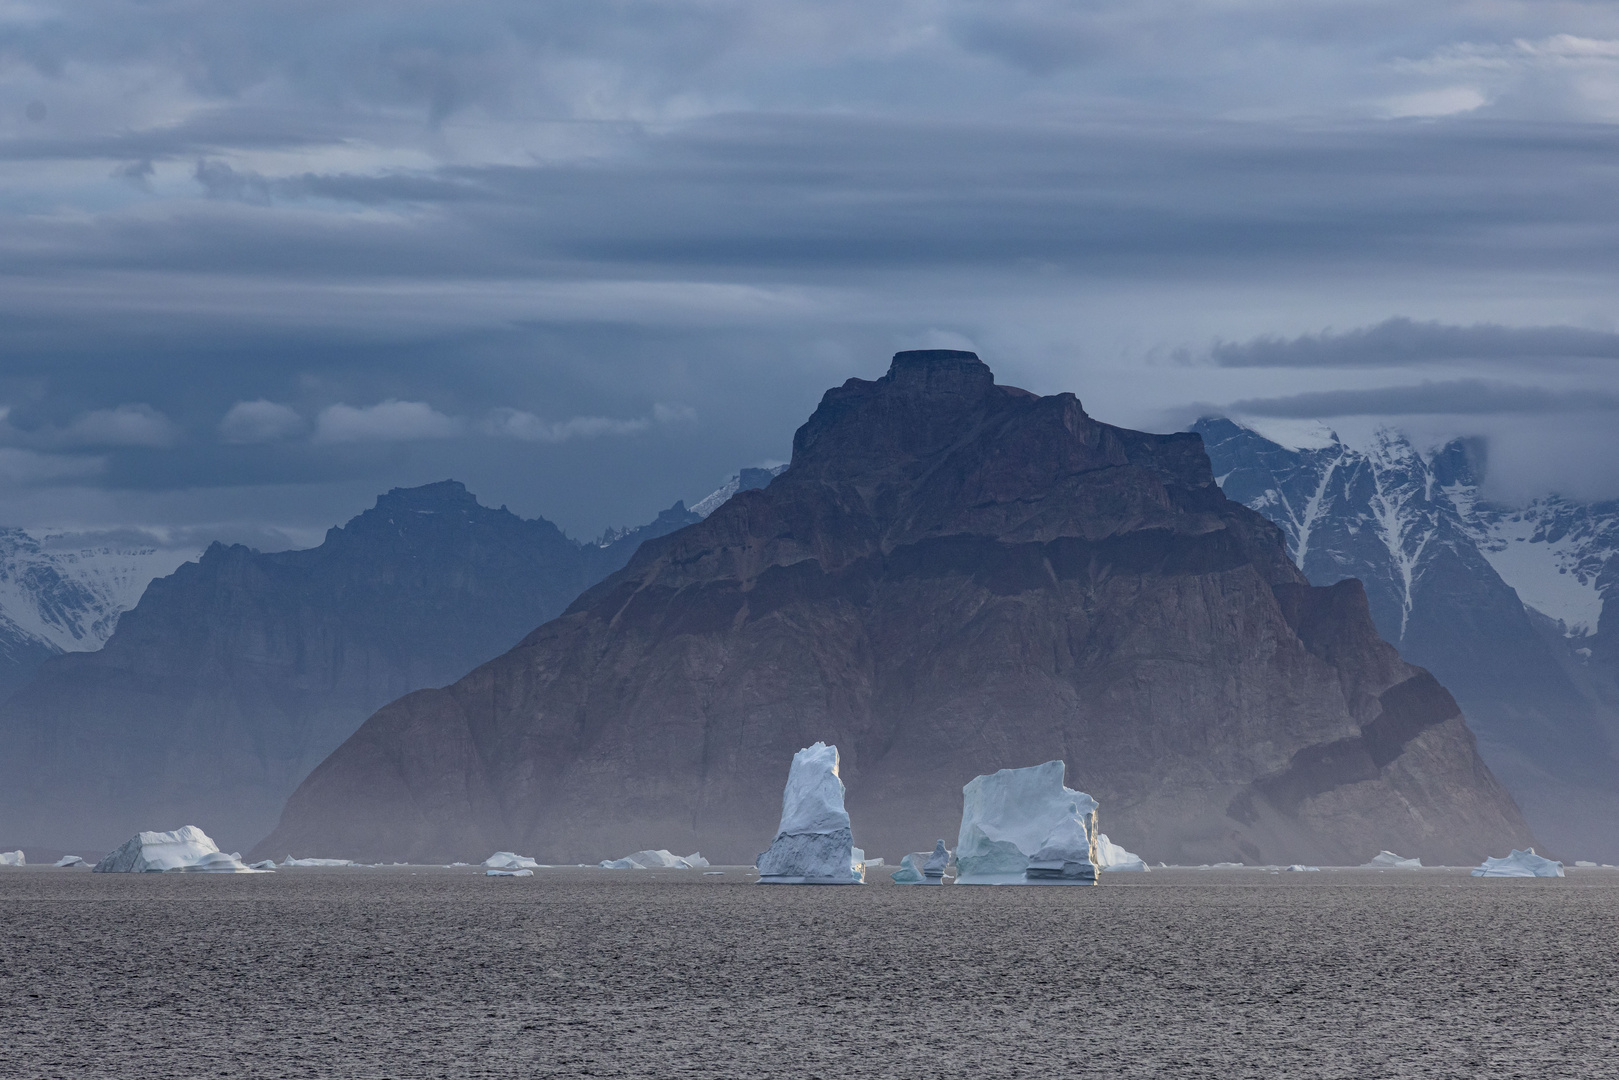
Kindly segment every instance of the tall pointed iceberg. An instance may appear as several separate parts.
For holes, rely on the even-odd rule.
[[[784,793],[782,813],[774,843],[756,860],[761,882],[792,884],[856,884],[864,882],[864,854],[853,846],[850,820],[844,806],[845,788],[838,774],[839,757],[837,747],[818,742],[794,755]]]
[[[1036,766],[978,776],[963,788],[963,814],[957,848],[957,884],[1094,884],[1097,876],[1097,803],[1090,795],[1064,787],[1065,763],[1058,759]]]

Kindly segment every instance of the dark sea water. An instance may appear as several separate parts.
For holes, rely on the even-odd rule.
[[[0,872],[0,1074],[4,1077],[758,1077],[1590,1077],[1619,1075],[1619,872],[1571,870],[1567,879],[1479,880],[1454,871],[1270,874],[1264,871],[1172,871],[1112,876],[1098,888],[901,888],[884,883],[863,888],[755,886],[738,873],[547,870],[530,879],[490,879],[470,870],[295,870],[256,876],[117,876],[35,868]]]

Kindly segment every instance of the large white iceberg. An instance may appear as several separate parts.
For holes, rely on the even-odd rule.
[[[141,831],[91,868],[96,873],[178,872],[239,873],[261,873],[242,863],[238,854],[222,854],[214,842],[198,827],[189,825],[170,832]]]
[[[1089,795],[1064,787],[1065,763],[1057,760],[1022,769],[1006,769],[971,780],[963,789],[964,808],[956,852],[957,884],[1095,884],[1097,871],[1096,828],[1097,803]]]
[[[792,884],[857,884],[865,882],[864,853],[853,846],[850,819],[844,807],[845,788],[838,774],[838,748],[818,742],[794,755],[783,797],[783,809],[776,837],[768,850],[756,859],[761,882]]]
[[[21,867],[26,865],[24,853],[21,849],[11,852],[0,852],[0,866]]]
[[[486,868],[509,869],[535,868],[540,865],[532,858],[517,855],[511,852],[501,851],[492,855],[481,864]]]
[[[1099,834],[1097,838],[1097,849],[1098,865],[1103,869],[1110,871],[1125,871],[1148,872],[1149,868],[1140,857],[1111,842],[1106,834]]]
[[[1374,868],[1385,869],[1389,868],[1408,869],[1418,869],[1423,867],[1419,858],[1404,858],[1390,851],[1382,850],[1379,854],[1366,863],[1362,864],[1362,868]]]
[[[711,863],[697,851],[687,856],[677,856],[665,849],[639,851],[620,859],[602,861],[597,865],[602,868],[615,869],[646,869],[657,868],[680,869],[698,869],[707,868]]]
[[[1481,865],[1472,871],[1473,877],[1565,877],[1564,866],[1561,862],[1546,859],[1537,855],[1531,847],[1526,850],[1513,849],[1508,856],[1500,858],[1487,857]]]

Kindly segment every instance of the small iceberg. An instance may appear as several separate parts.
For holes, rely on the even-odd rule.
[[[351,867],[360,865],[351,860],[319,858],[295,858],[289,854],[279,866],[286,867]]]
[[[486,868],[507,869],[537,868],[540,864],[531,857],[519,856],[511,852],[501,851],[492,855],[481,864]]]
[[[1508,856],[1500,858],[1486,858],[1483,863],[1472,871],[1473,877],[1565,877],[1564,866],[1561,862],[1549,860],[1536,854],[1533,848],[1523,850],[1514,849]]]
[[[24,853],[21,849],[11,852],[0,852],[0,867],[21,867],[26,865]]]
[[[509,869],[490,868],[485,871],[486,876],[491,877],[534,877],[533,870],[529,868]]]
[[[75,855],[63,855],[53,866],[61,868],[87,866],[89,865],[83,857]]]
[[[865,879],[864,852],[853,846],[850,820],[844,806],[845,788],[838,774],[839,756],[837,747],[818,742],[794,755],[784,793],[782,814],[774,842],[756,861],[761,883],[784,884],[863,884]]]
[[[168,872],[206,873],[251,873],[260,872],[242,863],[239,855],[221,853],[214,842],[198,827],[189,825],[173,831],[144,831],[137,834],[91,868],[98,873],[137,873]]]
[[[1064,787],[1065,763],[1056,759],[1033,767],[1003,770],[976,778],[963,787],[963,814],[956,852],[958,885],[1025,884],[1091,885],[1097,880],[1096,819],[1098,804],[1089,795]]]
[[[1320,868],[1316,866],[1311,866],[1300,864],[1293,864],[1284,868],[1285,871],[1294,872],[1319,872]]]
[[[701,869],[710,866],[709,861],[698,852],[685,856],[677,856],[664,849],[639,851],[620,859],[602,861],[597,865],[601,868],[612,869],[650,869],[655,868],[678,869]]]
[[[249,869],[258,870],[273,871],[278,867],[273,859],[267,859],[249,865]]]
[[[1149,872],[1149,868],[1140,857],[1111,842],[1105,833],[1097,837],[1097,852],[1100,868],[1109,871],[1122,871]]]
[[[1595,862],[1584,860],[1576,860],[1574,866],[1578,868],[1596,868],[1600,865]]]
[[[900,868],[889,875],[896,884],[918,884],[939,885],[943,883],[943,876],[950,863],[951,853],[941,838],[932,853],[924,852],[911,853],[902,858]]]
[[[1371,860],[1361,865],[1362,868],[1390,869],[1422,869],[1420,858],[1404,858],[1390,851],[1383,850]]]

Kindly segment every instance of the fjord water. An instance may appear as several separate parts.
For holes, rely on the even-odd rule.
[[[1612,1065],[1619,1042],[1618,871],[1572,871],[1566,879],[1473,879],[1463,870],[1321,872],[1158,870],[1086,889],[759,888],[737,867],[713,877],[690,871],[541,870],[531,879],[488,879],[477,869],[298,869],[265,876],[97,875],[42,869],[0,874],[1,1073],[8,1077],[324,1077],[783,1076],[1432,1077],[1593,1075]]]

